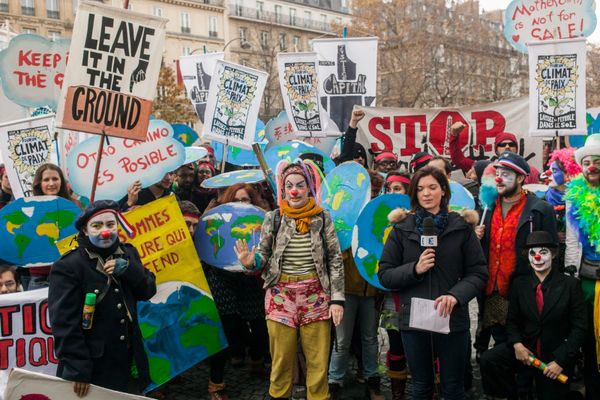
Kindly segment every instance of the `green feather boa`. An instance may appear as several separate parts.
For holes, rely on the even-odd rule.
[[[585,234],[591,246],[596,252],[600,252],[600,186],[593,187],[588,184],[583,175],[579,175],[568,184],[568,189],[565,194],[564,200],[571,204],[569,217],[575,219],[578,227],[581,233]]]

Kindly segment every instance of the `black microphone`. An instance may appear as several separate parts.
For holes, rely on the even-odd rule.
[[[438,239],[437,235],[434,221],[432,217],[425,217],[422,222],[423,230],[420,240],[421,247],[426,249],[429,248],[436,248],[438,245]]]

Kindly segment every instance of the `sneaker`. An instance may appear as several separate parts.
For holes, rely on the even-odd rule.
[[[342,387],[341,384],[337,383],[329,383],[330,400],[340,400],[341,398]]]
[[[377,375],[372,377],[367,378],[367,384],[369,396],[370,400],[383,400],[386,398],[382,395],[380,385],[380,379]]]
[[[292,400],[306,400],[307,396],[307,393],[306,386],[298,385],[294,385],[292,393]]]

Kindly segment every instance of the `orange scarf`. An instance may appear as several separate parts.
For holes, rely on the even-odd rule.
[[[281,213],[286,215],[286,216],[295,220],[296,226],[296,231],[301,234],[309,232],[311,220],[311,216],[312,217],[324,211],[322,207],[316,205],[314,198],[311,197],[306,205],[300,208],[293,208],[288,204],[287,200],[283,200],[280,207]]]

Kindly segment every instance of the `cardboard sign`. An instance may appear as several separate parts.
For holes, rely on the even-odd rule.
[[[17,368],[11,372],[5,394],[4,400],[80,400],[81,398],[76,395],[73,389],[74,382],[64,380],[58,377],[32,372]],[[149,400],[149,398],[111,390],[97,386],[91,385],[85,399],[88,400],[103,400],[107,399],[116,400]]]
[[[527,45],[535,42],[553,40],[571,39],[590,36],[594,32],[597,22],[594,0],[561,1],[513,0],[504,11],[504,35],[507,41],[517,50],[524,53],[528,52]]]
[[[210,87],[210,92],[205,115],[203,129],[203,138],[211,139],[224,144],[229,144],[246,149],[250,149],[254,139],[256,123],[263,93],[268,75],[267,73],[220,60],[216,64]]]
[[[48,288],[37,290],[0,295],[0,351],[0,399],[6,385],[9,374],[12,368],[21,368],[46,374],[55,375],[58,361],[54,353],[54,339],[52,335],[47,302]]]
[[[312,41],[313,49],[318,55],[319,63],[318,73],[320,82],[319,94],[322,105],[326,110],[341,132],[346,131],[354,105],[365,106],[375,106],[377,87],[377,38],[337,38],[335,39],[318,39]]]
[[[56,155],[53,143],[53,129],[54,115],[45,115],[37,117],[29,118],[0,125],[0,152],[4,161],[13,193],[16,199],[33,195],[32,185],[34,176],[39,166],[43,164],[56,161]]]
[[[529,135],[551,137],[555,135],[581,135],[586,133],[586,38],[581,38],[567,41],[539,42],[529,44],[529,74],[530,78],[529,89]]]
[[[107,199],[118,200],[126,195],[129,185],[137,180],[141,181],[143,187],[149,186],[161,180],[165,174],[176,169],[184,163],[186,155],[184,146],[174,138],[174,133],[171,125],[161,120],[151,120],[145,142],[128,139],[115,138],[110,140],[104,147],[97,183],[96,200]],[[100,136],[96,136],[81,142],[67,157],[67,169],[70,182],[74,191],[82,196],[88,196],[91,192]]]
[[[24,107],[39,107],[48,106],[55,110],[61,90],[70,43],[70,39],[63,39],[52,41],[40,36],[32,34],[23,34],[13,38],[6,49],[0,52],[0,78],[4,94],[12,101]]]
[[[281,111],[277,116],[269,120],[265,127],[265,138],[268,142],[265,149],[267,150],[277,145],[295,140],[301,140],[315,147],[329,155],[335,146],[336,141],[336,137],[298,137],[287,115],[287,111]],[[334,124],[329,118],[329,127],[333,126]],[[332,128],[336,130],[338,128]]]
[[[179,65],[185,87],[187,92],[187,96],[191,101],[197,115],[201,122],[204,122],[204,116],[206,109],[211,80],[215,70],[216,62],[224,59],[224,53],[219,52],[217,53],[208,53],[181,57],[179,61]]]
[[[317,73],[318,68],[317,53],[278,53],[277,58],[280,86],[285,109],[296,132],[302,136],[311,136],[325,131],[327,127],[321,114],[323,110],[319,100],[319,81]]]
[[[450,156],[447,152],[446,124],[450,116],[452,123],[460,121],[467,126],[459,136],[459,143],[466,156],[475,160],[495,157],[494,142],[496,135],[505,131],[515,134],[519,141],[519,153],[538,169],[542,170],[542,139],[527,137],[528,120],[522,117],[528,113],[528,102],[527,98],[502,102],[444,109],[376,108],[361,108],[367,114],[358,125],[357,141],[373,152],[391,151],[398,155],[400,163],[408,169],[410,158],[416,152],[427,151],[431,154]]]
[[[82,1],[79,5],[74,24],[69,59],[57,115],[57,125],[62,128],[91,133],[143,140],[146,134],[161,63],[164,44],[166,19],[141,14],[130,11]]]

